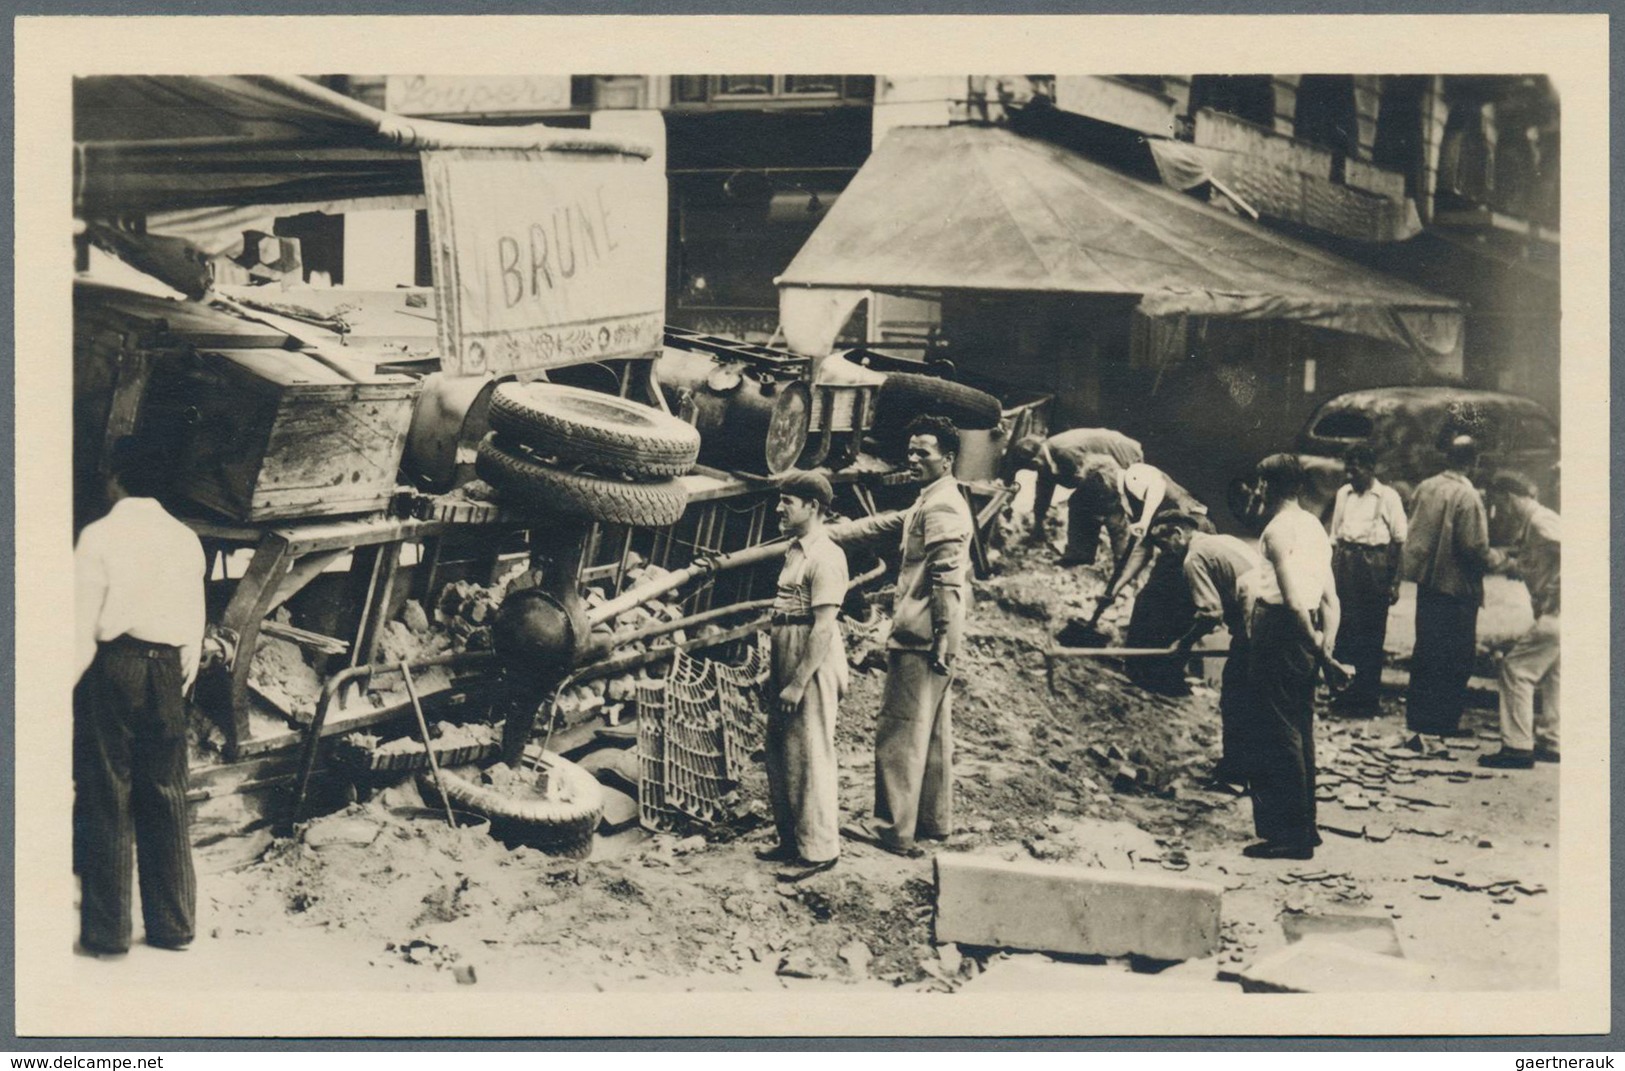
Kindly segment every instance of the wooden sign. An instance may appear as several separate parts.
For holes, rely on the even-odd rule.
[[[663,336],[665,288],[666,178],[659,167],[637,157],[553,151],[449,150],[422,154],[434,256],[443,370],[454,375],[521,372],[644,354],[659,349]]]

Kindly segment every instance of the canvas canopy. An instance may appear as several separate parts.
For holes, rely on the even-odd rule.
[[[77,79],[74,86],[75,212],[86,219],[195,209],[372,199],[422,194],[423,185],[418,152],[433,149],[509,149],[651,156],[651,148],[622,139],[543,126],[479,126],[403,117],[384,112],[302,78],[274,76],[100,76]]]
[[[1161,186],[1125,175],[1064,148],[995,127],[896,128],[882,142],[779,279],[781,318],[790,347],[813,354],[826,352],[864,291],[924,294],[979,291],[1139,296],[1139,310],[1153,317],[1192,315],[1237,319],[1284,319],[1385,340],[1432,357],[1460,354],[1461,308],[1454,302],[1349,262]]]

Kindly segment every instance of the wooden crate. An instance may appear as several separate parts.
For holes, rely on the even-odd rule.
[[[306,353],[269,349],[233,349],[199,353],[199,359],[166,394],[184,403],[179,417],[190,425],[176,474],[175,491],[238,521],[252,522],[370,512],[385,509],[394,493],[418,384],[408,377],[370,374],[353,381]]]

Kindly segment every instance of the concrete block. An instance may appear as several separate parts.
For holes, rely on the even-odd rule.
[[[637,823],[639,815],[637,802],[634,798],[604,784],[601,789],[604,807],[598,830],[606,834],[618,832]]]
[[[1437,972],[1427,966],[1392,956],[1357,948],[1317,935],[1298,941],[1248,967],[1239,977],[1244,991],[1264,993],[1313,993],[1336,992],[1372,993],[1425,991],[1437,988],[1439,983]]]
[[[1332,913],[1328,914],[1288,914],[1281,917],[1282,931],[1290,943],[1309,938],[1320,938],[1337,941],[1350,947],[1395,957],[1403,957],[1402,947],[1392,919],[1385,915],[1349,913]]]
[[[1136,954],[1156,959],[1181,960],[1209,956],[1218,949],[1222,888],[1209,883],[1157,874],[1130,873],[941,853],[935,857],[937,889],[936,937],[938,941],[1085,955],[1121,956]]]

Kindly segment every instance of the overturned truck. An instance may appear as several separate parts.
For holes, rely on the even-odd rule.
[[[255,791],[290,815],[329,768],[374,775],[469,763],[435,779],[446,800],[549,831],[543,846],[576,851],[595,820],[590,791],[560,754],[600,731],[638,734],[640,760],[655,749],[660,683],[695,674],[693,653],[708,651],[740,695],[760,679],[762,625],[782,547],[770,522],[777,477],[794,468],[824,467],[838,489],[838,510],[854,517],[907,504],[897,431],[917,412],[937,411],[1001,444],[1013,429],[997,398],[917,372],[878,372],[862,352],[813,358],[664,325],[665,180],[644,146],[586,131],[461,125],[401,119],[297,78],[105,77],[76,83],[75,524],[92,520],[109,447],[136,432],[163,442],[170,458],[166,505],[198,534],[208,554],[209,643],[193,701],[200,714],[194,758],[194,802],[228,791]],[[311,219],[382,210],[423,213],[417,284],[370,289],[304,286],[322,234]],[[976,562],[985,570],[1010,489],[982,457],[961,483],[980,522]],[[476,775],[498,752],[508,765],[553,771],[532,799],[506,797]],[[728,710],[737,730],[720,751],[748,750],[753,709]],[[643,819],[659,819],[659,770],[643,771]],[[1020,431],[1041,430],[1042,412],[1025,406]],[[880,578],[877,558],[853,568],[863,582]]]

